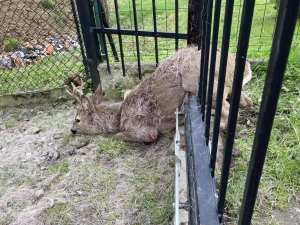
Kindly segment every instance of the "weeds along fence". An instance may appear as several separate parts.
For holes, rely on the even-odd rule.
[[[46,90],[60,87],[67,83],[75,76],[84,76],[86,73],[83,62],[81,48],[83,48],[78,37],[74,20],[74,14],[77,18],[76,8],[73,3],[73,10],[69,0],[30,0],[26,1],[14,0],[4,0],[0,2],[0,19],[1,23],[0,28],[0,94],[18,93],[39,90]]]

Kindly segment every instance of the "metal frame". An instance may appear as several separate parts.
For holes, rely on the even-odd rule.
[[[209,46],[209,35],[208,28],[205,24],[210,22],[210,4],[205,0],[204,5],[204,11],[208,12],[203,14],[203,33],[202,54],[200,79],[199,88],[199,104],[197,104],[195,99],[190,97],[185,123],[187,158],[189,169],[188,176],[190,205],[193,210],[190,211],[190,224],[217,224],[222,223],[230,166],[233,145],[243,78],[243,74],[246,60],[255,1],[253,0],[245,0],[243,6],[243,10],[236,56],[236,63],[227,131],[220,181],[220,185],[217,202],[214,208],[207,204],[207,199],[214,199],[215,189],[214,176],[222,106],[223,94],[230,34],[233,10],[233,0],[227,0],[226,4],[222,43],[221,61],[220,64],[214,126],[214,131],[212,135],[212,148],[211,154],[208,154],[208,147],[211,104],[212,98],[212,83],[209,83],[208,100],[206,98],[206,85],[207,69]],[[239,221],[239,225],[245,225],[250,224],[254,207],[259,184],[269,140],[285,69],[292,41],[298,13],[300,1],[294,1],[282,0],[280,6],[279,14],[272,49],[256,131],[247,178]],[[214,75],[215,65],[215,56],[218,32],[220,1],[216,0],[215,5],[215,12],[210,70],[210,81]],[[204,129],[203,115],[205,115],[205,106],[207,103],[206,116],[206,129]],[[208,164],[205,159],[210,156],[210,160]],[[205,208],[201,208],[201,204],[205,204]],[[209,212],[205,211],[211,207]],[[204,188],[204,184],[209,185]],[[213,220],[218,217],[218,221]],[[211,173],[207,176],[208,171]]]
[[[202,51],[200,77],[198,97],[189,97],[184,113],[185,119],[186,151],[188,194],[189,224],[218,224],[222,223],[232,151],[236,126],[243,78],[240,74],[243,74],[246,61],[255,0],[244,0],[236,58],[236,63],[229,117],[221,175],[219,192],[217,193],[215,182],[215,168],[225,78],[233,12],[234,0],[226,0],[225,17],[223,25],[222,49],[220,63],[213,135],[209,137],[210,131],[213,85],[220,18],[221,0],[189,0],[189,22],[187,34],[178,32],[178,18],[175,19],[175,32],[165,32],[157,31],[156,19],[156,1],[152,0],[154,25],[154,31],[138,30],[135,0],[132,0],[134,23],[134,29],[120,29],[120,20],[118,12],[118,1],[114,0],[116,13],[117,29],[106,26],[97,27],[92,15],[93,1],[84,1],[76,0],[83,38],[86,49],[87,58],[84,58],[89,67],[95,89],[100,81],[96,65],[101,61],[101,55],[99,55],[97,34],[118,35],[121,52],[121,61],[124,75],[125,77],[124,55],[122,45],[122,35],[135,35],[139,76],[141,79],[141,69],[139,47],[139,37],[154,37],[156,65],[158,62],[158,37],[175,39],[175,49],[178,49],[178,40],[187,38],[187,44],[198,44]],[[251,223],[251,219],[272,127],[285,69],[296,23],[300,0],[281,0],[279,14],[268,69],[256,131],[242,204],[239,221],[239,225],[246,225]],[[214,17],[212,37],[212,42],[210,37],[213,5],[214,5]],[[212,139],[211,150],[208,146],[208,139]],[[177,8],[174,12],[178,13],[178,0],[174,0]],[[107,65],[109,70],[109,62],[107,56]],[[77,20],[78,35],[80,34]],[[209,82],[207,85],[207,76],[209,76]],[[179,203],[176,199],[176,208]]]

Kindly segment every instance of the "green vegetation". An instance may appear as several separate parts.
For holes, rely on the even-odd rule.
[[[8,120],[4,122],[4,124],[6,127],[7,128],[11,128],[15,126],[15,122],[11,120]]]
[[[300,74],[299,53],[293,51],[290,56],[290,60],[287,67],[275,118],[267,155],[262,176],[255,208],[254,217],[265,216],[272,218],[273,208],[282,209],[286,209],[289,205],[291,198],[296,198],[300,191],[300,182],[299,178],[300,170],[299,164],[300,160],[300,141],[299,137],[300,117],[300,86],[295,84],[299,79]],[[233,163],[229,180],[226,211],[233,221],[237,221],[241,203],[243,191],[245,184],[247,171],[255,132],[255,123],[249,123],[238,126],[239,133],[243,134],[241,138],[236,139],[234,148],[241,150],[241,154],[237,157],[233,157]],[[268,64],[266,63],[261,63],[253,68],[253,77],[250,85],[247,85],[245,90],[251,97],[257,110],[259,108]]]
[[[124,99],[125,89],[123,85],[122,86],[121,82],[116,82],[115,85],[115,87],[120,95],[120,98],[123,99]]]
[[[23,183],[25,183],[27,178],[25,178],[17,177],[17,174],[24,171],[27,168],[21,165],[9,165],[11,166],[6,166],[0,167],[0,196],[6,193],[7,188],[8,188],[13,185],[17,185],[19,186]]]
[[[109,138],[107,141],[101,143],[98,150],[97,149],[97,153],[102,154],[106,154],[112,157],[119,157],[129,151],[137,145],[138,144],[126,142],[118,140],[113,138]]]
[[[52,221],[52,223],[68,225],[70,225],[72,224],[72,220],[66,215],[66,211],[74,211],[74,205],[69,203],[68,204],[64,203],[59,203],[61,204],[57,204],[50,208],[44,211],[44,217],[47,218]]]
[[[64,160],[51,166],[47,169],[45,173],[49,175],[49,174],[53,174],[59,172],[61,173],[59,174],[64,174],[68,172],[69,172],[70,162],[66,161],[68,160]]]
[[[22,41],[21,41],[16,38],[10,38],[4,41],[4,48],[8,51],[12,51],[16,49],[16,48],[22,44]]]
[[[61,28],[65,27],[66,23],[67,17],[66,13],[62,10],[63,11],[54,11],[50,12],[51,16],[55,19],[56,23],[60,26],[58,27],[63,27]]]
[[[52,0],[40,0],[40,4],[45,8],[53,8],[55,4],[56,3]]]
[[[58,17],[57,22],[60,27],[63,27],[67,24],[65,24],[67,19],[67,15],[63,12],[61,12]]]

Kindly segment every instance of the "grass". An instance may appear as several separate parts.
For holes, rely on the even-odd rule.
[[[45,8],[53,8],[55,4],[55,2],[51,0],[40,0],[40,4]]]
[[[293,51],[290,56],[290,60],[287,67],[275,118],[272,132],[262,176],[255,208],[254,217],[257,219],[263,216],[271,219],[274,209],[288,209],[291,199],[296,199],[300,191],[300,182],[298,178],[300,173],[299,163],[300,159],[299,129],[300,125],[300,90],[299,86],[294,84],[299,80],[300,74],[299,53]],[[246,175],[248,168],[248,163],[250,158],[252,141],[254,140],[255,130],[255,124],[249,124],[239,125],[238,130],[244,134],[242,138],[236,139],[234,148],[243,151],[240,156],[233,159],[233,164],[229,180],[226,210],[229,216],[233,221],[237,221],[246,179]],[[267,67],[267,63],[262,63],[253,68],[253,77],[251,83],[245,90],[251,97],[256,109],[260,107],[262,93]]]
[[[8,120],[4,122],[4,124],[6,127],[7,128],[11,128],[15,126],[15,122],[11,120]]]
[[[119,92],[120,98],[120,99],[124,99],[125,89],[123,85],[122,86],[121,82],[116,82],[115,85],[115,89],[116,87],[118,94]]]
[[[55,18],[56,23],[62,28],[65,27],[66,23],[67,18],[68,20],[66,13],[65,14],[64,10],[60,10],[62,11],[54,11],[50,12],[50,15],[54,18]]]
[[[85,223],[96,224],[114,224],[123,220],[123,224],[169,224],[173,216],[172,201],[173,203],[173,176],[170,176],[170,170],[174,170],[167,164],[165,164],[164,151],[160,151],[155,154],[144,154],[140,148],[144,146],[116,140],[112,138],[108,138],[107,140],[102,142],[94,152],[98,158],[97,162],[87,161],[84,164],[78,163],[69,157],[68,161],[68,172],[59,176],[59,179],[52,183],[49,191],[58,190],[62,188],[69,193],[80,193],[80,196],[69,196],[72,204],[61,203],[57,204],[53,207],[46,210],[42,215],[43,221],[50,221],[57,224],[73,224],[77,218],[78,212],[81,215],[79,219]],[[47,173],[53,174],[67,166],[61,166],[62,162],[58,162],[49,168]],[[108,161],[107,155],[111,156]]]
[[[106,141],[101,143],[97,151],[97,153],[102,154],[106,154],[112,157],[119,157],[129,151],[136,146],[138,145],[134,143],[132,143],[120,141],[116,139],[112,138],[110,138]]]
[[[16,38],[12,38],[14,37],[10,38],[4,41],[4,49],[8,51],[12,51],[16,49],[16,48],[22,44],[22,41],[21,41]]]
[[[108,135],[104,137],[94,135],[89,137],[90,141],[89,145],[80,149],[75,149],[73,154],[69,155],[69,150],[74,148],[76,140],[72,139],[63,147],[58,147],[59,139],[55,141],[54,149],[60,152],[60,157],[56,160],[42,160],[41,164],[36,165],[34,160],[26,162],[24,166],[12,165],[0,167],[0,201],[4,201],[14,195],[20,195],[27,191],[26,198],[17,198],[18,204],[11,207],[1,218],[1,223],[10,223],[16,220],[20,213],[32,207],[31,213],[35,214],[40,224],[155,224],[170,224],[174,211],[172,207],[174,192],[173,178],[174,174],[174,167],[168,162],[173,159],[173,155],[167,154],[167,150],[170,145],[170,137],[166,135],[153,145],[146,145],[138,143],[130,143],[117,140]],[[53,108],[47,106],[43,107],[39,106],[30,107],[32,117],[26,126],[30,130],[30,124],[35,126],[35,122],[44,121],[38,125],[44,127],[39,135],[34,138],[35,142],[28,150],[24,150],[20,155],[31,152],[37,160],[46,151],[51,151],[48,144],[53,142],[53,134],[67,131],[65,127],[57,127],[60,123],[66,126],[66,122],[70,116],[70,110],[62,105],[58,105]],[[25,107],[4,109],[4,116],[13,121],[24,118],[16,115],[24,115],[29,109]],[[5,146],[3,152],[12,141],[8,136],[4,135],[1,145]],[[43,194],[37,198],[34,194],[36,190],[42,190]],[[47,120],[53,120],[53,124],[49,126]],[[38,209],[43,209],[40,216]],[[9,144],[4,137],[10,139]],[[49,202],[54,205],[48,207]],[[51,117],[56,113],[55,119]],[[64,132],[62,136],[68,134]],[[38,150],[38,154],[33,153]]]

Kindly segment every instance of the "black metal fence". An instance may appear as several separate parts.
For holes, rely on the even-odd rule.
[[[299,1],[282,0],[277,20],[277,13],[271,15],[272,24],[265,25],[267,8],[271,3],[259,1],[258,8],[262,6],[263,14],[263,20],[255,14],[255,0],[246,0],[235,5],[233,0],[225,0],[225,7],[221,5],[221,0],[191,0],[184,7],[180,7],[181,1],[177,0],[170,2],[164,0],[166,10],[171,6],[172,10],[163,13],[167,15],[175,15],[167,29],[158,28],[158,1],[152,0],[149,9],[145,11],[142,5],[145,1],[94,1],[89,3],[77,0],[77,6],[80,10],[82,31],[87,48],[87,54],[91,72],[96,70],[97,63],[106,61],[108,70],[110,70],[110,61],[120,61],[123,66],[123,74],[125,75],[124,65],[125,61],[137,61],[139,73],[141,77],[141,62],[146,60],[143,54],[149,50],[152,54],[152,60],[159,64],[165,53],[164,49],[173,49],[170,53],[181,47],[186,45],[186,41],[197,44],[202,50],[199,97],[189,97],[185,113],[185,124],[189,193],[189,224],[217,224],[222,223],[236,126],[243,78],[238,74],[243,74],[247,56],[263,52],[267,57],[271,51],[267,75],[252,151],[239,219],[239,224],[250,224],[259,184],[282,81],[290,49],[298,49],[298,41],[299,23],[295,29],[299,5]],[[236,52],[236,63],[224,151],[220,180],[216,180],[215,172],[216,158],[220,128],[220,122],[228,51]],[[207,84],[208,80],[213,81],[216,56],[216,49],[219,44],[222,50],[219,72],[216,104],[212,136],[210,131],[213,83]],[[99,78],[98,74],[92,75],[94,88],[98,85]],[[262,21],[260,28],[253,29],[253,23],[257,20]],[[182,31],[180,25],[183,20],[187,24]],[[264,32],[266,26],[270,29],[266,38]],[[251,36],[251,32],[258,31],[258,35]],[[211,138],[211,151],[207,145]],[[165,48],[159,44],[168,43]],[[209,49],[211,49],[211,54],[209,62]],[[163,16],[167,21],[170,16]],[[220,184],[217,189],[215,182]],[[148,45],[149,49],[145,50]]]
[[[246,61],[254,9],[255,1],[251,0],[244,0],[243,11],[240,24],[234,79],[230,104],[229,119],[227,126],[223,160],[220,179],[220,186],[217,193],[216,188],[215,168],[217,149],[220,127],[223,93],[232,19],[234,6],[233,1],[227,0],[223,27],[221,60],[219,71],[218,86],[212,138],[209,131],[212,100],[213,82],[208,83],[208,98],[206,98],[207,76],[211,82],[214,76],[214,68],[208,73],[208,68],[210,45],[210,31],[212,7],[211,1],[205,0],[203,4],[203,23],[198,23],[198,30],[202,25],[203,33],[203,38],[201,47],[202,53],[199,92],[198,98],[190,97],[187,106],[185,118],[188,173],[190,205],[190,224],[217,224],[222,223],[230,168],[240,100],[243,77],[239,74],[243,74]],[[282,0],[280,6],[267,73],[259,115],[249,165],[246,183],[239,218],[239,225],[250,224],[253,212],[272,127],[285,70],[294,34],[300,2],[294,1]],[[219,12],[220,1],[215,1],[215,11],[212,40],[210,66],[214,64],[217,45]],[[207,144],[209,139],[212,139],[211,152]]]
[[[78,76],[84,76],[86,73],[83,63],[80,47],[84,47],[79,42],[74,21],[74,15],[77,16],[75,7],[75,15],[69,0],[31,0],[27,1],[13,0],[4,0],[0,2],[0,33],[0,94],[4,94],[25,92],[37,90],[45,90],[60,87],[68,83],[70,79],[77,79]]]

